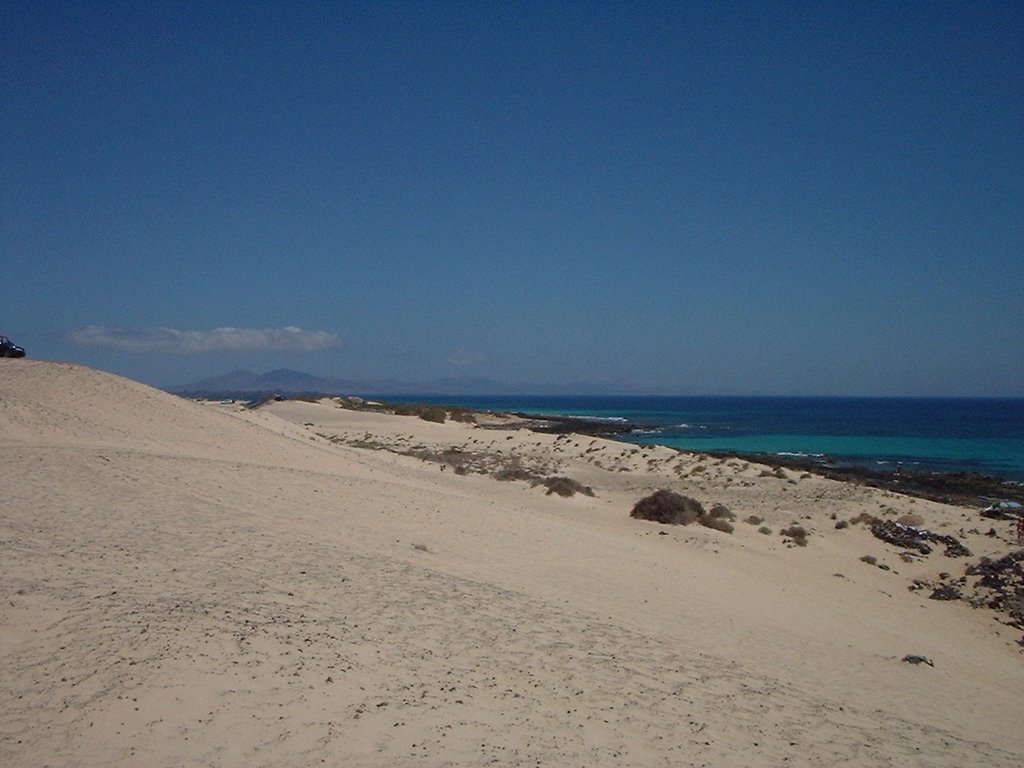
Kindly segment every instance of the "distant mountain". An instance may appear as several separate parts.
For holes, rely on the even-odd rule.
[[[421,382],[390,380],[358,380],[316,376],[308,373],[286,369],[278,369],[264,373],[242,370],[232,371],[224,375],[166,389],[177,394],[199,397],[248,397],[271,394],[292,395],[395,395],[399,394],[450,395],[486,395],[515,393],[514,388],[486,378],[450,378]]]

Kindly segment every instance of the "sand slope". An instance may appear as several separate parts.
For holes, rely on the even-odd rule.
[[[940,553],[910,564],[858,526],[838,532],[830,515],[914,511],[963,538],[976,555],[1006,552],[1009,531],[986,537],[974,512],[812,478],[761,478],[762,467],[711,461],[585,437],[564,438],[341,410],[332,403],[275,403],[256,411],[188,401],[88,368],[30,360],[0,364],[0,665],[0,761],[1,765],[430,766],[522,765],[693,766],[1019,766],[1024,760],[1024,663],[1013,632],[986,610],[933,601],[906,589],[909,579],[963,567]],[[773,536],[738,521],[732,535],[702,528],[668,528],[627,518],[634,501],[661,486],[763,517]],[[456,450],[570,476],[595,488],[595,498],[549,496],[525,482],[503,482],[407,454]],[[776,529],[797,520],[812,532],[807,548],[787,547]],[[928,656],[935,667],[901,662],[906,653]],[[859,561],[867,553],[892,566],[887,572]]]

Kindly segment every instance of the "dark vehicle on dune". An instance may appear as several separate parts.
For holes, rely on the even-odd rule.
[[[25,349],[14,344],[8,337],[0,335],[0,357],[20,358],[25,356]]]

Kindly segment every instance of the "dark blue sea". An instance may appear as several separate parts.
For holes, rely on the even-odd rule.
[[[617,438],[634,443],[655,443],[688,450],[793,455],[840,464],[882,469],[902,468],[938,472],[976,472],[1024,483],[1024,399],[946,399],[922,398],[578,396],[443,397],[403,398],[486,410],[580,417],[637,424],[635,431]]]

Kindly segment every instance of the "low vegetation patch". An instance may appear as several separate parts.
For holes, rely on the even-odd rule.
[[[721,519],[732,521],[736,519],[736,515],[730,511],[728,507],[721,503],[717,503],[713,505],[708,513],[708,517],[712,518]]]
[[[734,529],[733,525],[724,518],[720,517],[713,517],[709,515],[701,518],[699,521],[703,526],[727,533],[733,533]]]
[[[662,489],[642,499],[635,504],[630,514],[632,518],[647,520],[663,524],[678,525],[688,525],[697,521],[705,512],[702,504],[693,498],[679,494],[673,491]]]
[[[578,493],[591,497],[595,496],[594,492],[591,487],[585,486],[579,482],[570,478],[562,476],[552,476],[533,482],[533,486],[542,485],[547,488],[547,495],[556,494],[563,497],[571,497]]]
[[[880,519],[866,512],[863,512],[856,516],[857,517],[850,518],[849,523],[853,525],[861,524],[872,525],[880,520]]]
[[[414,416],[426,421],[437,423],[444,423],[447,419],[447,410],[433,405],[411,404],[398,404],[391,407],[392,411],[395,415],[406,416]]]
[[[908,513],[897,518],[897,522],[903,525],[919,528],[924,526],[924,520],[922,516],[915,513]]]
[[[710,511],[699,519],[699,522],[706,527],[721,531],[728,533],[733,533],[734,528],[730,521],[736,520],[736,515],[730,511],[728,507],[720,503],[716,503],[711,507]]]
[[[495,471],[491,474],[495,479],[503,482],[520,481],[538,481],[538,475],[534,472],[528,470],[520,466],[505,467]]]
[[[697,500],[670,490],[662,489],[642,499],[635,504],[630,514],[632,518],[641,519],[671,525],[687,525],[698,523],[710,528],[732,534],[734,529],[729,521],[735,519],[735,515],[723,505],[717,504],[709,511],[705,511],[703,505]]]
[[[779,531],[781,535],[797,546],[806,547],[808,534],[802,526],[796,525],[792,525]]]

